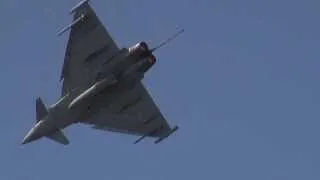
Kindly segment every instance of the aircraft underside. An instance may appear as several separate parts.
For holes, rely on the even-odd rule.
[[[144,85],[141,81],[145,75],[157,61],[154,52],[183,32],[183,30],[180,31],[166,41],[153,48],[149,48],[146,42],[141,41],[130,47],[120,49],[108,31],[103,25],[90,5],[87,0],[83,0],[70,10],[74,20],[57,34],[61,35],[69,30],[69,34],[63,66],[60,78],[62,82],[61,96],[58,102],[49,107],[45,107],[41,99],[37,98],[36,105],[37,118],[35,126],[31,129],[25,137],[22,143],[29,143],[42,137],[46,137],[62,144],[69,144],[68,140],[61,130],[76,122],[93,125],[91,126],[96,129],[129,134],[141,136],[134,142],[136,143],[147,137],[157,138],[156,143],[160,142],[178,129],[178,126],[171,127]]]

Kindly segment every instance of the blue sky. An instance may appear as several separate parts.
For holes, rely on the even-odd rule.
[[[141,40],[145,40],[154,46],[180,28],[185,28],[185,33],[172,43],[156,52],[158,63],[152,69],[144,81],[155,100],[170,123],[180,125],[180,130],[161,144],[155,146],[152,140],[146,140],[136,145],[132,144],[137,137],[93,130],[83,125],[73,126],[65,130],[71,142],[70,146],[63,146],[44,139],[25,146],[20,146],[21,139],[33,125],[35,118],[35,98],[41,96],[46,104],[52,104],[58,99],[61,85],[59,80],[67,36],[56,37],[55,33],[72,20],[67,11],[78,1],[33,1],[3,0],[0,10],[0,19],[2,23],[0,37],[1,80],[0,97],[1,121],[0,132],[1,149],[0,162],[0,179],[23,179],[43,180],[64,179],[162,180],[167,179],[271,180],[298,179],[316,180],[320,178],[320,160],[319,129],[320,112],[319,53],[320,27],[318,21],[319,14],[319,1],[277,0],[262,1],[246,0],[206,0],[164,1],[94,0],[91,4],[120,47],[130,46]]]

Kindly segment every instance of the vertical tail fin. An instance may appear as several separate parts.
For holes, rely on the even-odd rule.
[[[44,117],[48,115],[48,110],[46,106],[44,104],[41,98],[39,96],[36,100],[36,122],[38,122],[44,118]],[[46,137],[52,140],[65,145],[69,144],[69,141],[62,131],[58,129],[57,131],[52,134]]]
[[[44,118],[48,113],[48,111],[41,98],[39,96],[36,100],[36,122],[37,122]]]

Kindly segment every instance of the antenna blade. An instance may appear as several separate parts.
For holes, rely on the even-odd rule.
[[[183,30],[185,29],[182,29],[180,30],[172,36],[165,41],[161,43],[157,46],[155,48],[151,49],[151,52],[153,52],[158,49],[167,44],[176,38],[185,31]]]

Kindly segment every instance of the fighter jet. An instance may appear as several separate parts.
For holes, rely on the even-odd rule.
[[[183,30],[179,32],[157,47],[150,49],[146,42],[142,41],[128,48],[119,48],[99,19],[87,0],[84,0],[71,9],[70,13],[74,15],[72,23],[58,33],[60,35],[70,29],[61,76],[62,86],[61,98],[53,105],[46,107],[40,97],[36,99],[36,122],[34,126],[23,139],[22,144],[30,143],[43,137],[46,137],[56,142],[66,145],[70,142],[61,130],[73,124],[79,123],[88,125],[95,129],[123,133],[140,136],[134,143],[137,143],[146,137],[151,137],[156,138],[155,143],[160,142],[178,129],[178,126],[170,127],[167,121],[144,86],[142,81],[145,75],[156,62],[156,58],[153,52],[160,47],[180,34]]]

